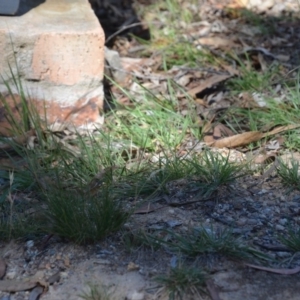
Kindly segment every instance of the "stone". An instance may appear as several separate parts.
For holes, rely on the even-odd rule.
[[[114,50],[109,49],[105,46],[105,59],[107,63],[105,67],[105,74],[110,78],[118,83],[123,83],[126,77],[126,74],[124,68],[123,68],[120,56],[118,52]]]
[[[12,280],[10,279],[14,279],[17,275],[17,271],[15,270],[9,270],[6,274],[6,278]]]
[[[103,97],[104,47],[105,39],[103,31],[90,5],[88,0],[21,0],[19,11],[16,16],[0,16],[0,84],[1,101],[5,98],[16,119],[16,123],[21,123],[22,89],[26,98],[32,105],[40,116],[46,120],[48,126],[63,125],[76,130],[92,130],[102,125],[104,120],[101,114],[103,107]],[[6,119],[7,111],[4,104],[0,105],[0,135],[10,136],[12,131]]]
[[[126,299],[131,300],[143,300],[145,297],[144,293],[136,291],[134,291],[130,292],[127,296]]]
[[[264,11],[269,9],[273,7],[275,3],[275,0],[249,0],[247,4],[247,8],[252,9],[252,8],[256,8],[260,11]]]
[[[276,224],[275,227],[276,230],[280,231],[284,231],[285,227],[279,224]]]

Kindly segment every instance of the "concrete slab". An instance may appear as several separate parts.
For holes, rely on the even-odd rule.
[[[44,112],[44,106],[47,110],[47,119],[49,123],[67,123],[79,129],[84,128],[90,129],[103,124],[103,118],[99,113],[103,106],[103,87],[102,83],[104,67],[104,45],[105,39],[103,31],[90,5],[88,0],[21,0],[20,10],[16,16],[0,16],[0,76],[0,93],[6,93],[8,84],[14,94],[20,94],[19,88],[15,86],[13,75],[20,78],[24,90],[39,111]]]

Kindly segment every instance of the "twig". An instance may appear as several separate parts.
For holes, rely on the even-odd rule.
[[[122,32],[130,28],[137,27],[135,26],[143,25],[143,23],[141,22],[136,22],[138,23],[129,24],[131,25],[122,26],[119,30],[115,32],[107,38],[105,42],[106,44],[116,36]]]
[[[271,251],[276,251],[291,252],[291,250],[285,246],[283,245],[277,244],[279,245],[266,244],[262,244],[258,242],[254,241],[254,244],[264,249]]]

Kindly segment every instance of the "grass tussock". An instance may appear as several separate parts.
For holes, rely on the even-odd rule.
[[[277,168],[277,173],[281,179],[281,180],[283,184],[287,189],[288,194],[290,191],[295,190],[300,190],[300,181],[299,166],[299,162],[295,160],[294,161],[293,157],[290,163],[285,162],[281,160],[279,161],[279,165]]]
[[[279,240],[290,250],[294,252],[299,252],[300,250],[300,229],[298,228],[294,229],[290,228],[289,229],[286,235],[282,236],[283,235],[279,236]]]
[[[165,239],[161,239],[153,237],[153,240],[160,243],[174,253],[179,253],[194,258],[200,255],[211,254],[221,255],[234,260],[251,260],[256,259],[269,260],[270,258],[262,253],[246,245],[244,241],[241,238],[234,235],[230,229],[217,229],[215,230],[211,228],[191,228],[188,232],[182,233],[177,233],[171,230],[166,230],[165,234],[169,238]]]
[[[115,299],[107,286],[100,284],[90,284],[89,286],[89,290],[84,292],[79,295],[79,298],[85,300],[115,300]]]
[[[206,274],[198,268],[180,265],[173,268],[171,268],[168,274],[161,275],[156,277],[155,281],[162,285],[164,290],[168,295],[170,300],[183,299],[202,299],[201,295],[204,291],[205,282],[206,278]]]

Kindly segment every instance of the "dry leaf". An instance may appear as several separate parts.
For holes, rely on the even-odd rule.
[[[210,146],[211,146],[219,148],[233,148],[247,145],[253,142],[255,142],[263,138],[282,132],[300,127],[300,125],[296,124],[298,125],[294,125],[280,126],[275,128],[271,131],[266,133],[264,133],[257,131],[252,131],[239,134],[210,142],[206,143]]]
[[[240,76],[240,74],[241,74],[239,70],[236,69],[232,66],[226,64],[222,64],[222,66],[230,75],[235,76]]]
[[[266,133],[265,132],[263,137],[267,137],[271,135],[275,135],[275,134],[289,130],[295,129],[300,127],[300,124],[294,124],[296,125],[291,124],[291,125],[284,126],[280,126],[275,128],[269,132]]]
[[[228,137],[212,142],[212,143],[208,145],[211,146],[219,148],[233,148],[247,145],[251,143],[259,140],[264,137],[264,134],[258,131],[250,131],[252,132],[247,132]]]
[[[0,279],[2,279],[6,273],[6,264],[3,258],[0,258]]]
[[[210,77],[202,82],[200,85],[187,91],[190,96],[194,97],[199,93],[206,89],[211,87],[216,84],[224,81],[232,77],[232,75],[215,75],[211,77]],[[183,96],[185,95],[180,95]]]
[[[240,10],[237,10],[244,7],[248,4],[249,0],[232,0],[228,2],[224,1],[224,3],[216,1],[215,6],[216,7],[220,9],[229,8],[233,8],[235,9],[229,12],[234,13],[239,13]]]
[[[288,55],[280,54],[275,56],[277,60],[284,62],[286,62],[290,60],[290,56]]]
[[[256,164],[263,164],[269,161],[270,161],[271,158],[273,162],[276,157],[273,153],[269,154],[259,154],[254,157],[253,162]]]
[[[297,267],[293,269],[278,269],[266,267],[260,266],[249,264],[245,264],[246,266],[260,270],[261,270],[273,273],[284,275],[292,275],[296,274],[300,272],[300,267]]]
[[[257,102],[253,95],[248,92],[242,92],[239,96],[239,97],[241,100],[240,107],[243,108],[256,108],[260,107]]]
[[[201,45],[205,45],[210,46],[216,49],[219,48],[224,49],[233,48],[238,45],[235,42],[229,38],[225,38],[217,36],[213,37],[202,37],[193,42],[196,46],[200,44]]]
[[[135,71],[133,70],[139,69],[143,66],[152,66],[155,62],[155,60],[150,58],[137,58],[125,57],[121,57],[121,63],[124,69],[128,72]]]
[[[264,57],[261,53],[258,53],[257,58],[260,65],[262,71],[265,72],[268,70],[268,65]]]
[[[130,271],[136,271],[140,269],[140,266],[136,264],[133,262],[129,262],[129,264],[127,266],[127,270]]]
[[[68,268],[70,267],[70,261],[69,257],[66,257],[64,260],[64,266]]]
[[[205,107],[206,109],[208,106],[207,102],[200,98],[196,98],[195,101],[195,102],[197,105],[201,105]]]
[[[214,127],[213,136],[215,139],[219,139],[225,136],[226,137],[233,136],[234,134],[232,130],[231,130],[226,126],[222,124],[218,124]]]
[[[255,47],[257,48],[247,47],[243,52],[243,53],[247,52],[258,53],[262,53],[267,56],[272,57],[274,59],[279,60],[285,62],[289,60],[291,58],[287,55],[275,55],[266,49],[262,47]]]
[[[234,134],[229,128],[222,124],[218,124],[214,127],[212,135],[206,132],[207,133],[204,137],[204,142],[208,143],[212,143],[217,140],[219,140],[225,137],[231,136],[235,135]],[[208,127],[204,129],[208,131]]]

